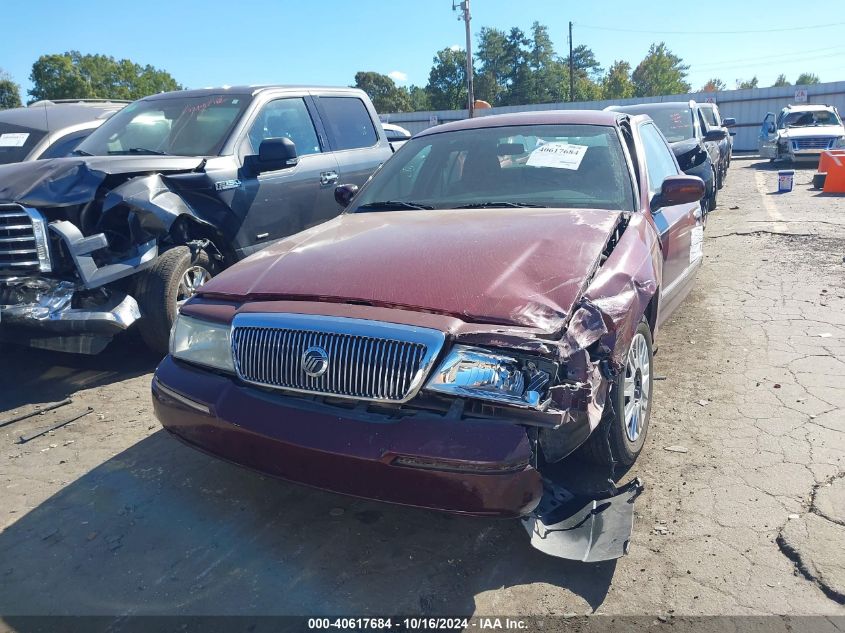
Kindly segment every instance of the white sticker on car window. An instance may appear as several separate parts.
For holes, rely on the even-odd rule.
[[[547,167],[574,170],[578,169],[589,146],[577,145],[560,142],[550,142],[542,145],[533,150],[526,163],[528,166],[539,167]]]
[[[702,257],[703,253],[703,239],[704,229],[700,225],[691,229],[691,240],[689,261],[691,263]]]
[[[0,134],[0,147],[22,147],[28,139],[29,133],[7,133],[3,134]]]

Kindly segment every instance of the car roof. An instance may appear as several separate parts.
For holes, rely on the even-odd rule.
[[[668,109],[690,109],[698,105],[694,100],[688,101],[662,102],[641,103],[637,104],[608,106],[608,110],[617,112],[636,113],[640,113],[646,111],[650,111]]]
[[[524,112],[490,115],[450,122],[429,128],[421,132],[416,136],[423,136],[450,131],[526,125],[584,124],[593,125],[616,126],[620,118],[620,113],[608,111],[592,110],[547,110],[543,111]]]
[[[44,131],[54,131],[89,122],[106,119],[124,107],[128,102],[99,101],[95,102],[85,101],[63,102],[39,101],[26,107],[10,109],[0,111],[0,123],[4,123]]]
[[[158,93],[142,98],[146,100],[211,96],[224,93],[255,96],[263,92],[274,90],[330,91],[341,91],[347,93],[355,92],[363,94],[360,90],[347,87],[307,85],[263,84],[261,85],[246,85],[211,87],[196,89],[190,89]]]
[[[783,110],[798,111],[831,111],[834,109],[833,106],[824,104],[789,104]]]

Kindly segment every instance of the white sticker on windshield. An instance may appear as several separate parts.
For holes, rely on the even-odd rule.
[[[7,133],[3,134],[0,134],[0,147],[22,147],[28,139],[29,133]]]
[[[556,168],[574,170],[578,169],[589,146],[577,145],[560,142],[550,142],[544,144],[533,150],[526,163],[528,166]]]
[[[689,261],[692,263],[703,256],[703,239],[704,229],[700,225],[691,229],[691,240]]]

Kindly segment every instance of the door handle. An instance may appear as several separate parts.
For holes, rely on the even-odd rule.
[[[337,182],[339,177],[336,171],[327,171],[320,174],[320,181],[321,185],[328,185]]]

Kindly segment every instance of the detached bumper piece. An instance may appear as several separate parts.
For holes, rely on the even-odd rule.
[[[615,495],[607,498],[585,501],[556,486],[549,484],[541,502],[532,514],[522,519],[523,525],[530,535],[531,545],[538,550],[555,557],[586,562],[599,562],[620,558],[628,552],[633,525],[633,514],[634,502],[644,488],[639,479],[634,479],[617,490]]]

